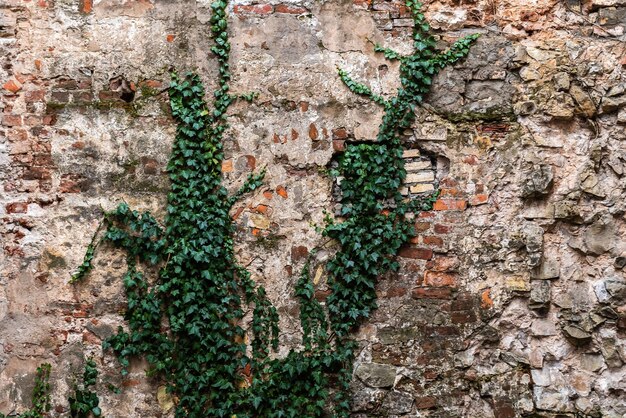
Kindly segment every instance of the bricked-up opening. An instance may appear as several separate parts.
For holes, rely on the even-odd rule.
[[[450,162],[446,157],[429,154],[417,148],[408,148],[403,151],[403,157],[407,174],[404,184],[401,186],[400,191],[402,195],[410,199],[430,194],[437,190],[442,179],[446,178],[449,172]],[[334,211],[336,216],[340,216],[341,188],[339,187],[343,179],[338,176],[333,185],[333,200],[335,203]],[[345,149],[344,141],[342,139],[340,148],[333,144],[336,151],[327,168],[335,170],[338,166],[338,157]],[[373,141],[357,141],[351,140],[349,145],[367,144],[371,144]]]
[[[401,189],[401,193],[409,198],[431,193],[436,190],[438,182],[443,176],[439,171],[439,159],[425,154],[417,148],[404,149],[403,157],[407,174],[403,187]]]

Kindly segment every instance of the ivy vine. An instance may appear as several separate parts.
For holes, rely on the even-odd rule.
[[[99,404],[99,399],[96,393],[89,388],[95,386],[98,375],[96,363],[93,359],[88,359],[85,363],[84,370],[81,383],[75,382],[73,388],[73,394],[68,398],[70,409],[70,414],[72,418],[83,418],[98,417],[102,416],[101,410]]]
[[[23,418],[43,418],[47,416],[47,412],[50,411],[51,407],[50,386],[49,382],[51,370],[51,364],[45,363],[40,366],[37,369],[33,391],[32,400],[32,407],[30,410],[19,415],[16,417]],[[0,418],[6,418],[8,417],[0,412]]]
[[[210,109],[204,101],[204,88],[197,74],[173,75],[169,91],[172,115],[177,123],[177,133],[168,167],[171,189],[168,195],[167,214],[162,224],[149,213],[139,213],[124,203],[104,215],[103,230],[98,229],[72,282],[81,282],[93,267],[94,252],[101,241],[125,251],[127,268],[122,280],[129,304],[124,315],[128,324],[102,344],[116,354],[126,375],[131,357],[144,356],[152,367],[149,373],[160,376],[176,399],[176,417],[293,417],[348,416],[350,411],[348,393],[356,344],[349,333],[376,308],[376,283],[378,276],[400,268],[394,256],[415,233],[409,214],[431,209],[435,194],[406,202],[398,191],[406,175],[402,155],[402,134],[415,121],[415,108],[423,101],[437,72],[465,56],[477,35],[462,38],[446,51],[437,50],[417,0],[406,0],[415,24],[414,53],[406,56],[378,45],[375,50],[400,63],[401,86],[395,96],[388,99],[372,93],[370,88],[353,80],[346,71],[339,70],[339,76],[349,89],[378,103],[385,111],[376,142],[365,144],[348,144],[332,176],[341,177],[341,220],[329,220],[322,234],[338,242],[338,250],[326,266],[331,293],[323,305],[316,300],[307,260],[294,291],[300,303],[300,319],[303,333],[302,348],[290,351],[283,359],[269,355],[278,348],[278,314],[262,287],[256,285],[234,256],[233,243],[234,224],[228,213],[240,196],[261,186],[264,173],[250,175],[241,190],[230,196],[222,184],[223,137],[227,127],[227,109],[237,99],[252,101],[256,94],[233,95],[228,91],[230,82],[227,1],[217,0],[212,4],[211,31],[214,45],[211,49],[219,64],[218,86]],[[253,314],[247,330],[244,319],[248,310]],[[93,412],[98,403],[80,401]],[[96,378],[86,374],[84,390]],[[158,272],[155,281],[145,278],[150,271]]]

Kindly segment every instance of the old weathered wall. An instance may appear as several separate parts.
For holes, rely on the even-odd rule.
[[[362,347],[355,366],[353,416],[460,417],[572,416],[626,417],[626,133],[626,0],[440,0],[426,2],[426,13],[443,47],[464,34],[482,33],[466,60],[440,74],[412,132],[407,132],[405,157],[410,175],[404,193],[410,196],[439,187],[441,198],[415,221],[419,236],[401,252],[402,271],[379,280],[379,309],[356,335]],[[209,0],[4,0],[0,5],[0,119],[0,413],[20,412],[28,408],[36,366],[46,361],[53,365],[53,416],[68,416],[67,394],[85,356],[94,355],[102,372],[98,391],[106,417],[170,417],[171,403],[156,380],[144,376],[145,363],[136,362],[127,378],[121,379],[116,359],[102,352],[100,344],[123,320],[122,255],[96,257],[97,268],[84,285],[68,285],[103,212],[122,201],[162,216],[167,188],[165,168],[175,131],[165,91],[171,69],[199,71],[210,90],[216,68],[211,56],[207,22],[210,15]],[[398,67],[373,51],[373,42],[410,52],[411,19],[401,0],[293,1],[231,5],[233,91],[261,93],[255,104],[240,103],[232,110],[223,171],[228,188],[236,189],[250,172],[267,166],[265,186],[236,206],[238,256],[257,282],[264,284],[280,313],[282,354],[300,342],[298,306],[292,295],[296,277],[310,249],[324,242],[314,228],[335,205],[328,169],[349,140],[374,140],[383,110],[351,94],[338,79],[336,66],[371,85],[376,94],[392,93],[398,84]],[[315,256],[314,273],[320,301],[327,295],[323,263],[333,246]],[[119,396],[105,388],[108,382],[124,388]]]

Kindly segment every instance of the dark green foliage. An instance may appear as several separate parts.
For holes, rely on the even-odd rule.
[[[46,414],[51,408],[50,388],[49,381],[51,369],[51,364],[45,363],[37,368],[37,372],[35,380],[35,385],[33,390],[32,407],[30,410],[15,417],[24,418],[43,418],[48,415]],[[0,413],[0,418],[8,418],[5,415]]]
[[[380,275],[399,269],[395,257],[401,246],[415,233],[407,214],[431,208],[434,196],[405,203],[398,191],[406,175],[402,158],[401,134],[414,123],[414,107],[420,104],[438,70],[464,56],[474,36],[462,39],[446,52],[436,51],[417,1],[407,0],[416,24],[414,55],[404,57],[388,49],[376,47],[389,58],[401,61],[402,86],[396,96],[387,101],[340,70],[339,75],[350,90],[367,97],[386,108],[376,143],[348,145],[333,175],[342,176],[342,222],[328,222],[322,234],[337,241],[340,249],[326,266],[331,292],[325,307],[316,300],[307,260],[294,292],[301,305],[300,318],[303,331],[303,350],[292,350],[284,359],[273,359],[269,354],[278,347],[278,314],[261,287],[256,286],[247,270],[236,262],[233,247],[234,226],[228,212],[240,196],[259,187],[264,173],[250,175],[243,187],[231,197],[222,185],[223,136],[227,126],[227,108],[238,98],[254,100],[254,94],[234,96],[229,93],[229,45],[227,32],[226,1],[214,1],[211,29],[215,44],[211,49],[219,64],[219,78],[211,110],[205,105],[203,87],[197,75],[173,76],[169,91],[172,114],[179,126],[168,167],[171,185],[163,227],[149,214],[131,210],[125,203],[105,216],[106,229],[101,239],[127,252],[127,270],[122,278],[128,299],[127,326],[102,344],[116,352],[125,374],[131,357],[144,356],[152,366],[150,373],[166,380],[168,390],[177,396],[176,417],[319,417],[331,413],[342,418],[349,415],[348,392],[356,343],[348,337],[351,331],[376,308],[375,282]],[[73,281],[79,280],[90,270],[95,246],[94,238]],[[249,331],[243,328],[245,314],[253,311]],[[146,276],[157,270],[157,279],[147,281]]]
[[[91,241],[87,248],[82,264],[78,267],[76,272],[71,277],[70,283],[75,283],[83,280],[86,275],[90,272],[93,267],[93,259],[95,254],[95,250],[97,246],[97,242],[96,240],[102,226],[101,222],[93,236]]]
[[[407,0],[406,5],[411,9],[415,26],[414,37],[414,54],[405,56],[376,44],[375,51],[384,53],[386,58],[400,61],[401,86],[396,96],[386,100],[373,94],[368,87],[352,80],[345,71],[339,69],[339,76],[349,89],[355,93],[366,96],[384,107],[385,112],[375,144],[348,144],[333,175],[342,177],[341,186],[343,222],[329,225],[323,233],[339,242],[341,249],[328,264],[332,292],[327,301],[333,331],[340,337],[345,337],[349,331],[376,308],[375,286],[377,277],[389,271],[397,271],[398,265],[394,258],[401,246],[413,236],[414,228],[405,215],[410,212],[430,209],[436,195],[406,203],[399,192],[399,188],[406,176],[402,155],[402,134],[406,129],[410,129],[415,119],[414,108],[422,103],[423,99],[430,89],[433,78],[440,70],[467,55],[469,47],[479,35],[472,35],[461,39],[445,52],[435,49],[435,41],[429,33],[430,28],[420,11],[422,3],[412,0]]]
[[[70,413],[72,418],[81,418],[98,417],[102,416],[99,404],[99,399],[96,393],[91,391],[89,388],[95,386],[98,373],[95,362],[91,359],[88,359],[85,364],[84,371],[82,377],[82,383],[74,383],[73,393],[68,399],[70,407]]]

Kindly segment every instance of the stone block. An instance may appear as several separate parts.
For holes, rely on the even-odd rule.
[[[531,278],[536,279],[544,280],[551,279],[555,279],[559,278],[560,274],[560,262],[553,260],[544,260],[539,266],[531,271]]]
[[[357,368],[355,372],[356,375],[365,385],[376,388],[386,388],[391,387],[394,385],[396,377],[396,367],[387,364],[371,363],[362,363]]]
[[[421,183],[430,182],[434,181],[435,177],[434,172],[429,170],[430,171],[423,171],[415,173],[408,173],[405,180],[405,183]]]

